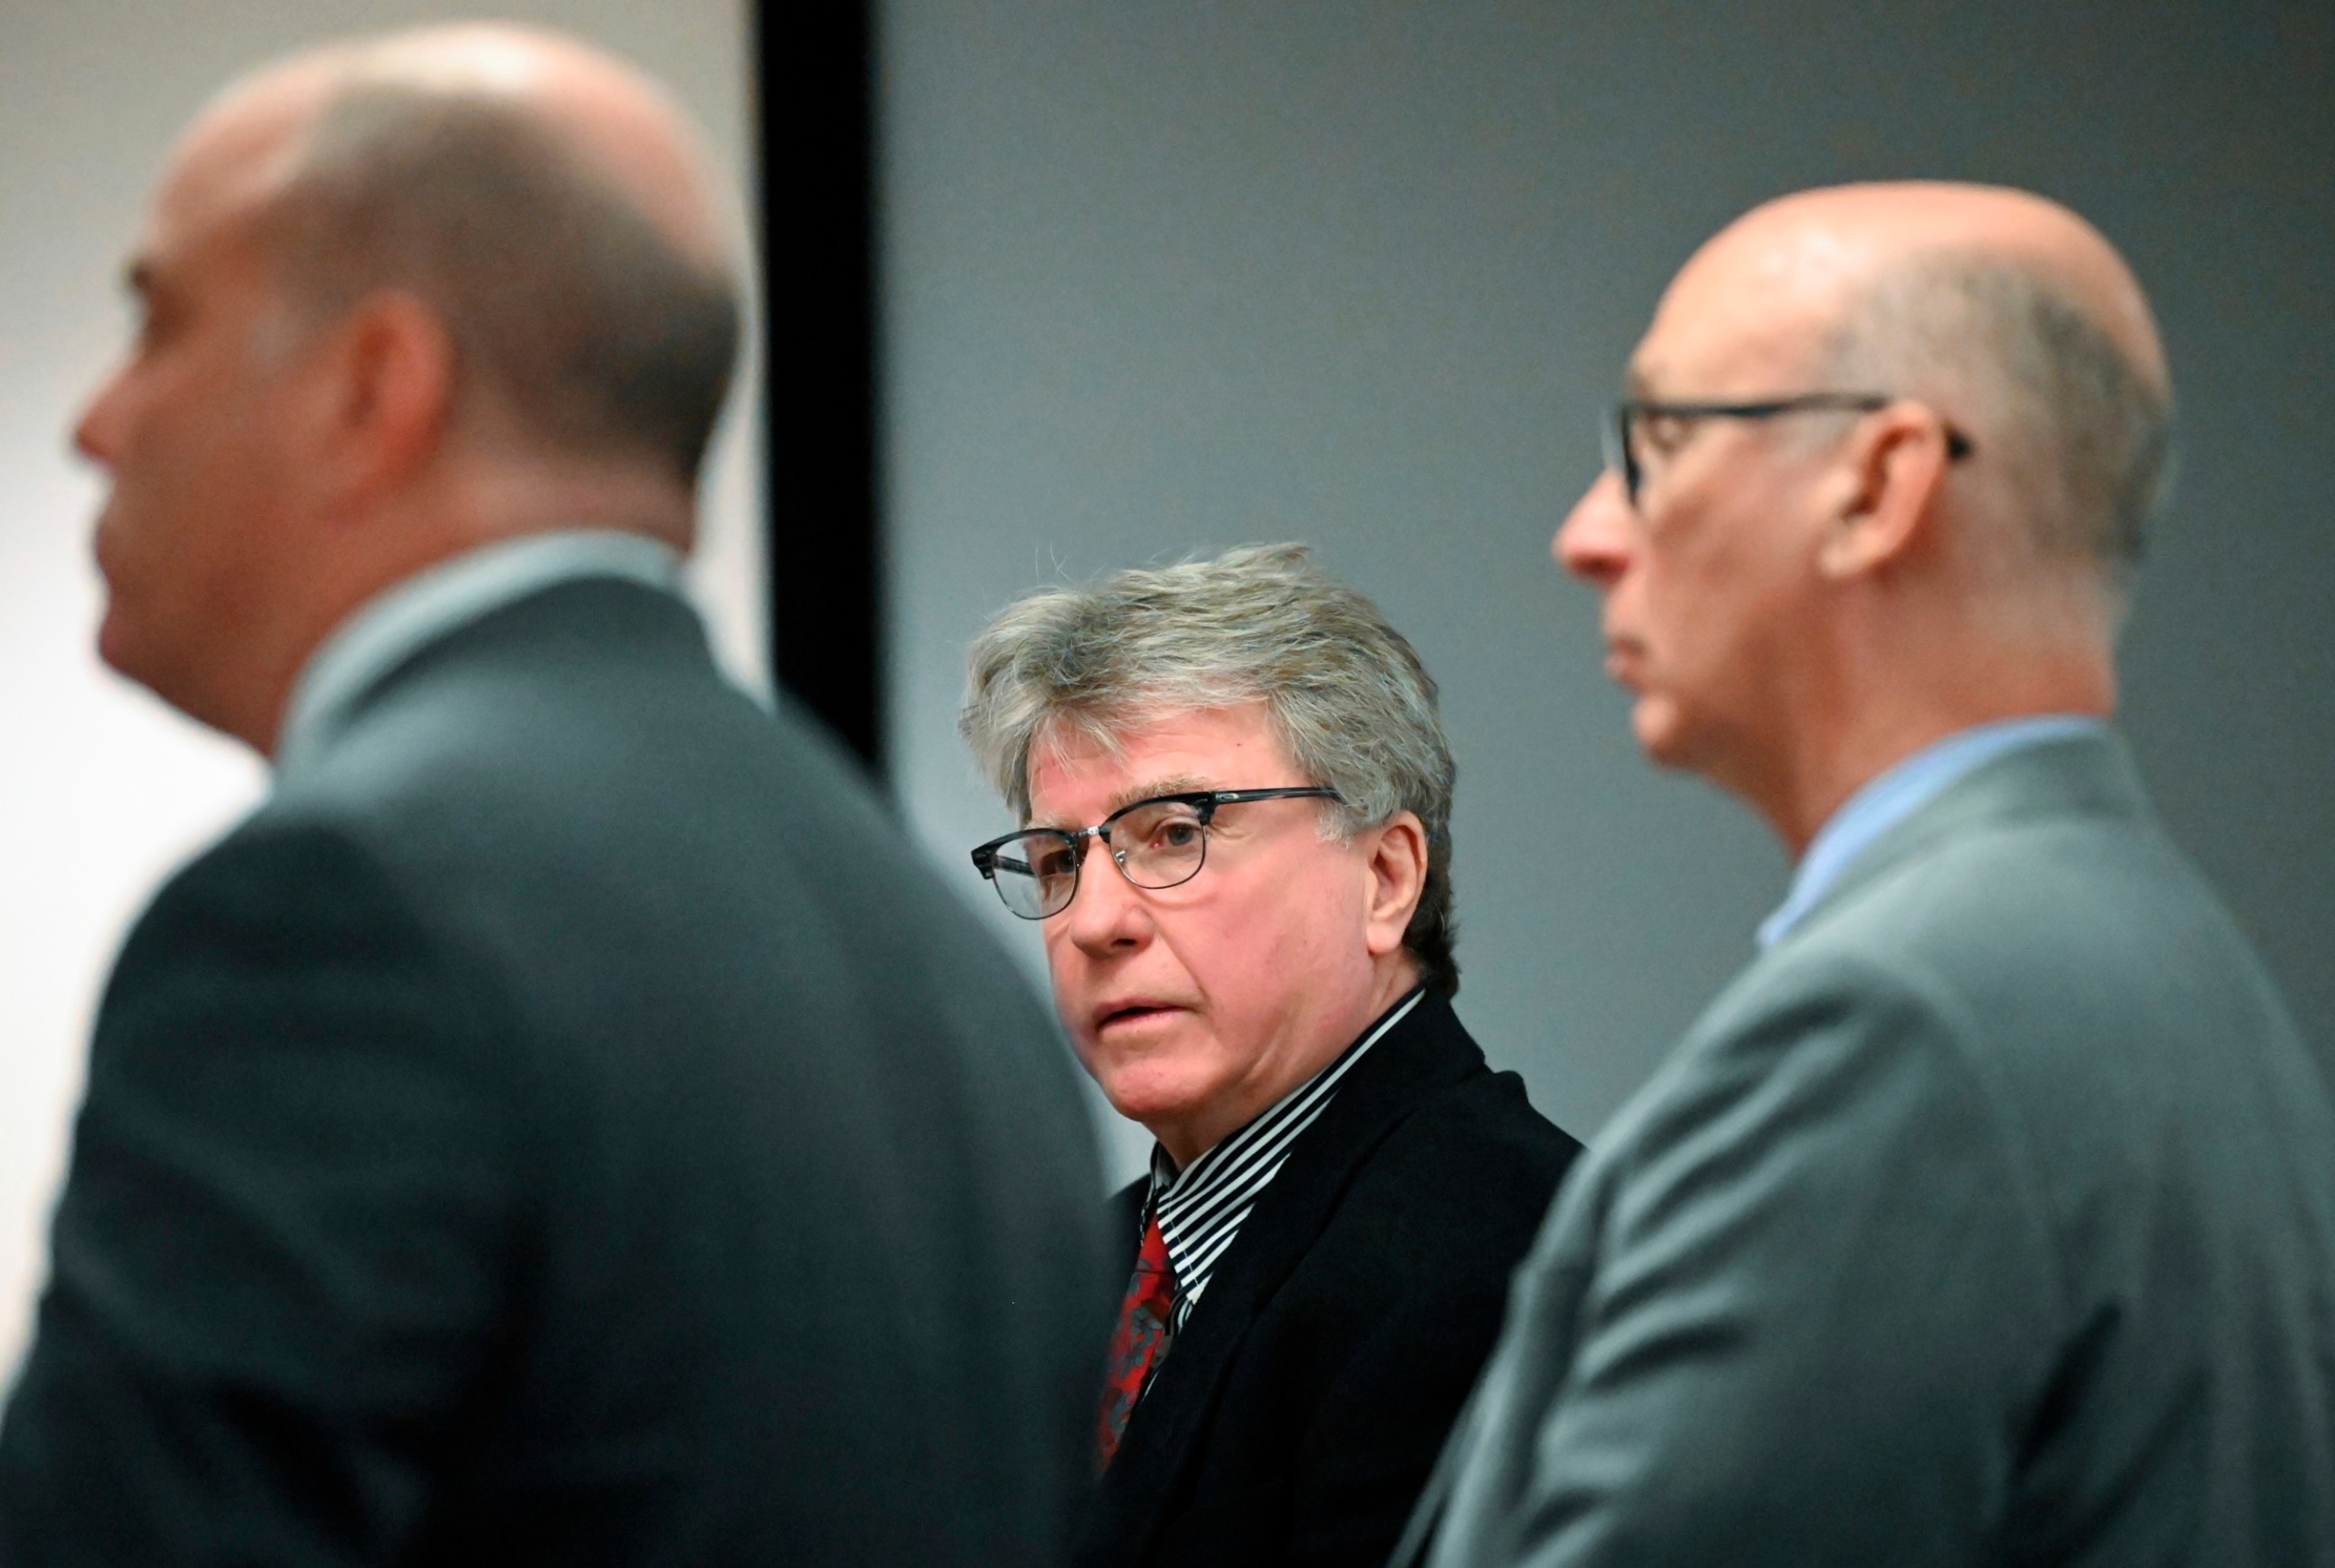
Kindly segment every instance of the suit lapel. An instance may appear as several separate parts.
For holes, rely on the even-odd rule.
[[[1148,1176],[1138,1178],[1112,1196],[1108,1205],[1110,1229],[1114,1248],[1124,1243],[1119,1274],[1131,1277],[1141,1249],[1144,1205],[1148,1193],[1149,1179]]]
[[[1221,1386],[1250,1327],[1324,1230],[1354,1176],[1381,1142],[1437,1090],[1486,1069],[1481,1054],[1441,994],[1431,992],[1354,1066],[1319,1119],[1301,1136],[1216,1269],[1185,1332],[1177,1337],[1135,1413],[1114,1461],[1099,1486],[1087,1534],[1090,1543],[1109,1542],[1123,1563],[1144,1561],[1177,1504],[1215,1415]]]

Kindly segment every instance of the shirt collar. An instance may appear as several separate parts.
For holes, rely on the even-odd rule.
[[[307,661],[294,688],[275,757],[278,779],[312,763],[338,734],[359,701],[380,681],[417,652],[451,632],[547,586],[584,576],[611,576],[675,593],[681,582],[681,557],[673,548],[649,537],[618,531],[577,529],[543,533],[478,547],[405,579],[373,597],[340,624]]]
[[[2077,736],[2107,733],[2107,723],[2095,716],[2048,714],[1996,721],[1969,728],[1931,744],[1870,779],[1826,820],[1800,860],[1786,901],[1759,924],[1757,937],[1762,949],[1774,946],[1812,911],[1855,859],[1891,829],[1979,766],[2013,750]]]
[[[1252,1140],[1254,1135],[1281,1118],[1284,1109],[1309,1098],[1317,1086],[1326,1087],[1342,1078],[1367,1050],[1412,1011],[1426,992],[1423,983],[1408,992],[1361,1033],[1343,1051],[1296,1088],[1180,1169],[1163,1146],[1155,1142],[1150,1168],[1156,1188],[1164,1191],[1187,1177],[1196,1179],[1206,1166],[1226,1163],[1217,1157]]]
[[[1154,1146],[1150,1184],[1144,1206],[1145,1223],[1155,1216],[1160,1224],[1177,1280],[1170,1331],[1179,1332],[1205,1291],[1215,1266],[1236,1237],[1255,1203],[1277,1175],[1297,1140],[1324,1112],[1343,1079],[1369,1050],[1415,1009],[1426,992],[1424,985],[1415,988],[1384,1013],[1333,1060],[1264,1111],[1179,1171],[1163,1147]]]

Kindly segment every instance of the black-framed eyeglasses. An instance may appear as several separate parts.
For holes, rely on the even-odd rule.
[[[1094,827],[1073,830],[1047,828],[1027,828],[1001,837],[971,850],[972,862],[1012,914],[1024,919],[1043,920],[1068,907],[1076,894],[1085,839],[1101,840],[1119,872],[1135,886],[1155,890],[1176,886],[1193,879],[1204,866],[1210,827],[1220,807],[1250,801],[1302,798],[1342,799],[1335,789],[1319,786],[1183,792],[1146,799],[1128,805]]]
[[[1900,400],[1894,395],[1875,392],[1814,392],[1783,398],[1754,402],[1712,402],[1626,399],[1610,407],[1601,430],[1603,461],[1622,479],[1625,500],[1635,510],[1646,469],[1642,446],[1649,421],[1721,418],[1761,420],[1809,411],[1872,412]],[[1949,460],[1962,460],[1973,453],[1973,442],[1950,422],[1944,426]]]

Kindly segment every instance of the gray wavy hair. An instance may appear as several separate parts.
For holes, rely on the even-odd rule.
[[[1310,779],[1337,789],[1341,802],[1324,802],[1323,827],[1343,838],[1410,809],[1424,825],[1429,855],[1425,887],[1404,939],[1429,982],[1448,994],[1458,990],[1448,820],[1456,770],[1437,707],[1437,687],[1412,647],[1368,598],[1325,576],[1302,544],[1239,547],[1212,559],[1119,572],[1087,586],[1042,589],[1011,605],[974,640],[959,730],[999,794],[1023,822],[1030,817],[1029,767],[1033,748],[1065,728],[1115,750],[1120,733],[1155,715],[1262,702],[1287,753]]]

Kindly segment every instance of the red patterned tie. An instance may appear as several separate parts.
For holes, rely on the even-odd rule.
[[[1175,1291],[1173,1270],[1161,1228],[1155,1215],[1148,1225],[1110,1346],[1097,1436],[1097,1474],[1109,1466],[1148,1379],[1166,1351],[1169,1315]]]

